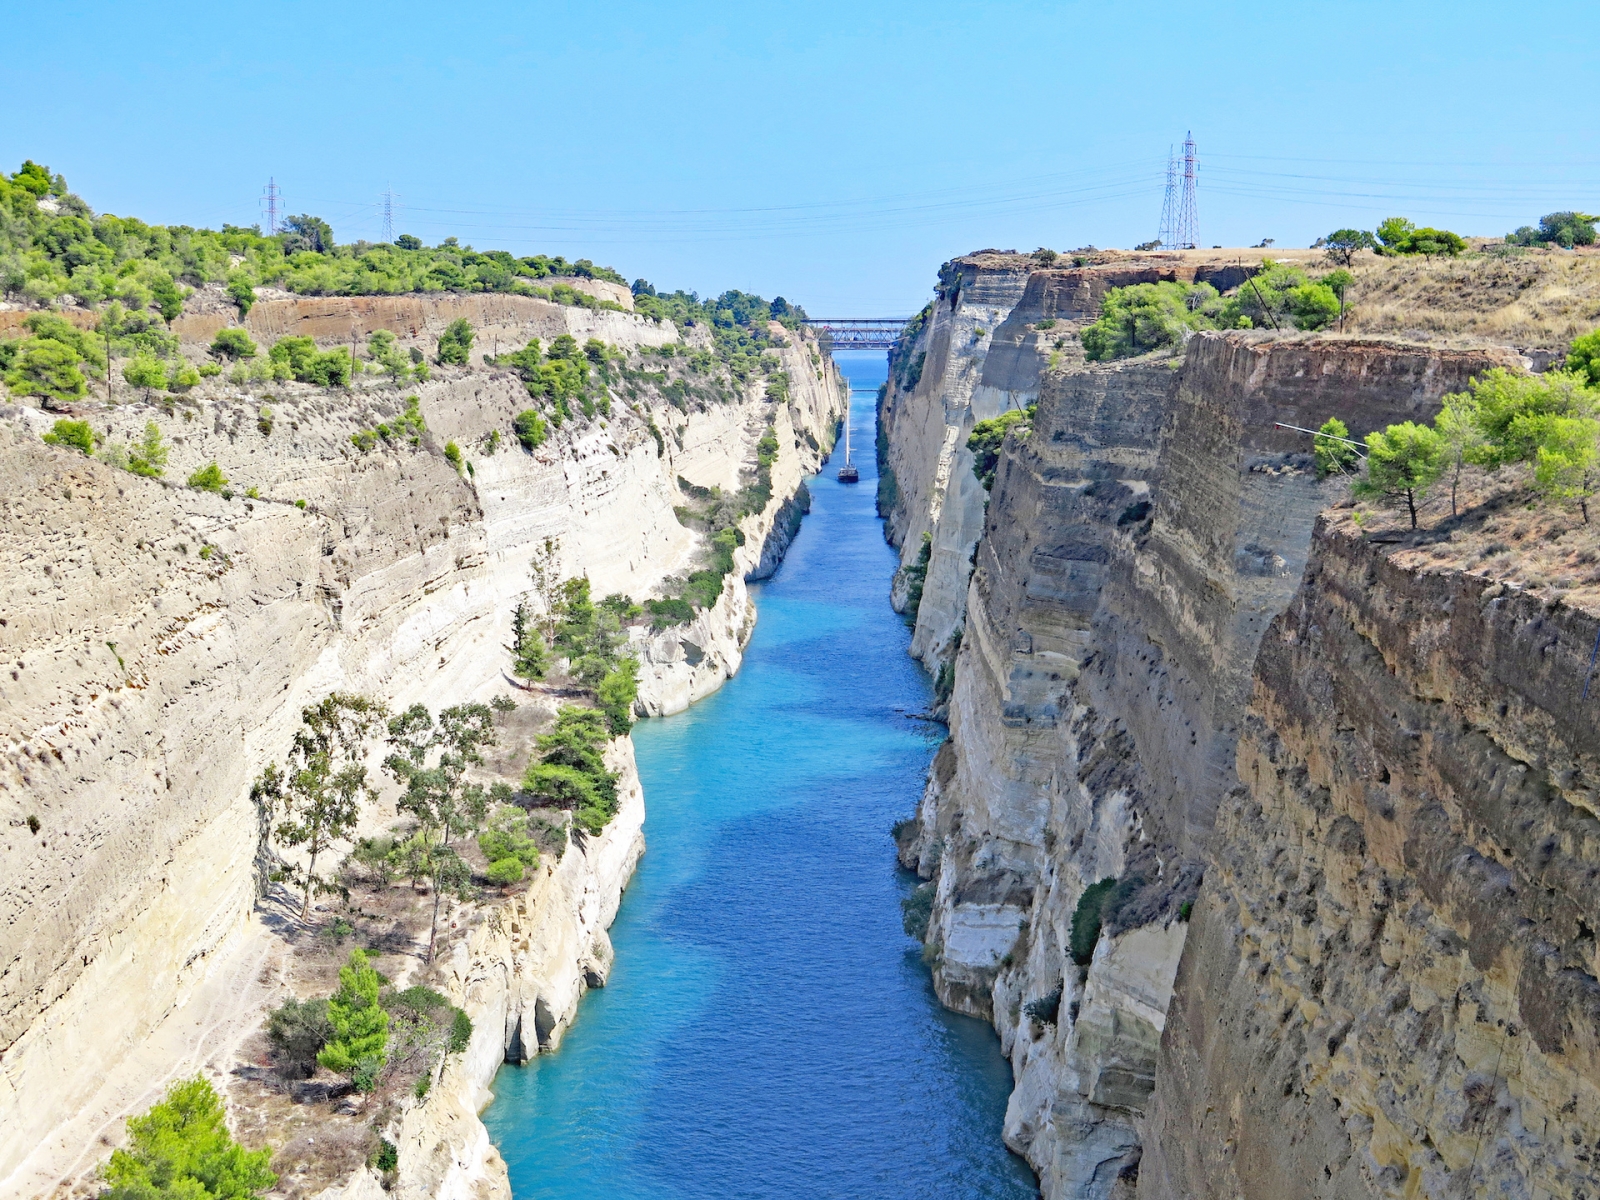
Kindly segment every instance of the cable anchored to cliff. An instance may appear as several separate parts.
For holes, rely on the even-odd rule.
[[[1356,448],[1359,456],[1363,458],[1367,457],[1367,447],[1365,442],[1321,432],[1280,422],[1274,422],[1274,428],[1286,429],[1311,435],[1315,438],[1322,438],[1347,444]]]

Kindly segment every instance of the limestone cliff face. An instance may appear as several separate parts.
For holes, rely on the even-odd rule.
[[[782,352],[792,398],[780,406],[751,392],[734,403],[674,407],[648,389],[613,401],[611,418],[571,422],[530,455],[508,436],[512,415],[529,404],[515,377],[489,368],[443,369],[418,391],[428,433],[360,453],[349,435],[399,413],[401,396],[385,387],[326,393],[293,383],[276,387],[268,423],[256,398],[216,390],[171,412],[137,403],[84,414],[125,441],[155,419],[171,443],[170,481],[216,460],[235,491],[232,499],[129,474],[38,440],[53,418],[24,407],[0,412],[0,536],[11,571],[0,584],[4,761],[0,765],[0,1128],[0,1193],[47,1191],[81,1157],[84,1114],[98,1112],[114,1135],[120,1113],[147,1105],[160,1086],[138,1051],[191,1019],[184,1006],[246,960],[265,932],[253,917],[260,829],[249,783],[287,745],[301,707],[336,687],[369,692],[395,705],[451,703],[503,692],[509,608],[529,590],[529,559],[546,538],[557,538],[564,574],[587,573],[597,594],[655,595],[663,580],[698,566],[699,538],[674,518],[680,476],[700,486],[737,487],[768,424],[780,433],[772,502],[745,522],[740,570],[754,569],[773,524],[845,403],[836,376],[816,370],[809,343],[798,339]],[[690,626],[657,634],[646,649],[641,708],[669,712],[713,688],[734,669],[754,618],[738,569],[717,604]],[[675,340],[678,332],[632,315],[547,306],[582,339],[592,319],[629,323],[604,335],[622,344]],[[243,1015],[219,1011],[202,1026],[207,1039],[230,1037]],[[457,473],[439,449],[452,440],[473,470]]]
[[[888,462],[895,481],[896,501],[886,515],[890,540],[902,550],[902,566],[914,563],[928,534],[930,553],[913,635],[913,652],[933,671],[954,655],[955,635],[963,628],[974,549],[982,535],[986,494],[972,473],[972,456],[965,443],[975,423],[1036,402],[1045,372],[1084,364],[1078,331],[1098,317],[1102,299],[1111,288],[1158,281],[1210,282],[1222,289],[1238,285],[1248,274],[1242,266],[1162,260],[1162,256],[1104,262],[1085,260],[1078,266],[1042,267],[1033,257],[987,251],[954,260],[943,268],[938,297],[915,339],[897,347],[880,418],[888,439]],[[904,611],[906,591],[902,576],[895,591],[896,608]]]
[[[1600,859],[1599,730],[1583,695],[1597,619],[1485,577],[1401,561],[1346,520],[1324,520],[1301,588],[1264,637],[1238,747],[1238,785],[1225,797],[1159,1057],[1139,1195],[1155,1197],[1595,1196],[1600,1187],[1595,1145],[1600,1136],[1600,968],[1594,933]]]
[[[1046,373],[1032,436],[1007,442],[977,552],[950,710],[951,742],[940,755],[902,858],[938,883],[929,939],[938,946],[934,983],[945,1003],[995,1021],[1018,1081],[1006,1119],[1006,1139],[1037,1167],[1047,1196],[1114,1196],[1134,1188],[1161,1039],[1188,927],[1184,920],[1209,861],[1218,805],[1238,780],[1233,769],[1257,648],[1267,626],[1291,601],[1308,557],[1315,518],[1339,485],[1315,481],[1304,438],[1274,428],[1274,422],[1313,427],[1335,413],[1361,429],[1433,415],[1440,396],[1498,360],[1493,354],[1350,341],[1207,334],[1192,339],[1182,360],[1151,359]],[[1091,959],[1075,962],[1069,937],[1078,901],[1091,882],[1121,880]]]

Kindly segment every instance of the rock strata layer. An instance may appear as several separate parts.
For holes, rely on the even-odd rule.
[[[1318,520],[1346,487],[1316,478],[1303,428],[1337,415],[1358,431],[1435,415],[1441,398],[1514,353],[1330,337],[1200,334],[1178,354],[1101,365],[1011,356],[993,372],[1039,405],[1030,434],[1008,438],[975,536],[941,559],[935,527],[923,605],[940,570],[962,601],[915,617],[953,671],[949,741],[936,758],[915,823],[901,831],[901,859],[930,881],[934,987],[946,1005],[993,1021],[1015,1069],[1005,1139],[1036,1167],[1046,1197],[1593,1195],[1588,1161],[1599,1135],[1589,1056],[1600,1016],[1589,895],[1595,810],[1586,757],[1599,734],[1575,708],[1595,620],[1479,579],[1394,564],[1352,524]],[[973,479],[951,448],[964,443],[979,390],[935,374],[932,348],[916,387],[892,385],[884,401],[888,462],[898,464],[890,530],[906,549]],[[1073,307],[1044,298],[1086,270],[1034,272],[1017,291],[1037,310],[999,325],[1033,339],[1040,313],[1093,317],[1094,296]],[[941,334],[937,311],[919,335],[930,347]]]
[[[0,767],[0,1128],[0,1193],[33,1195],[87,1165],[78,1133],[89,1112],[115,1136],[122,1112],[146,1106],[161,1090],[138,1051],[188,1019],[187,1000],[205,994],[269,936],[253,917],[262,831],[249,783],[288,743],[301,708],[337,687],[434,707],[504,692],[510,608],[530,591],[529,560],[551,538],[564,575],[588,574],[597,595],[623,591],[641,600],[704,562],[703,539],[673,514],[686,500],[678,481],[733,491],[753,476],[758,442],[770,426],[779,443],[769,504],[740,523],[745,537],[717,603],[688,625],[641,635],[641,710],[671,713],[717,687],[737,666],[755,617],[744,584],[805,474],[817,467],[845,401],[838,375],[818,367],[813,342],[797,335],[779,355],[791,382],[786,402],[768,400],[755,384],[733,402],[672,405],[649,388],[613,400],[610,419],[571,421],[530,454],[509,435],[513,415],[530,404],[518,378],[494,367],[442,368],[416,389],[427,431],[361,451],[350,435],[401,414],[395,389],[367,386],[348,392],[281,384],[270,399],[226,391],[167,409],[138,403],[83,414],[114,440],[133,441],[153,419],[172,448],[165,479],[178,481],[213,460],[229,480],[232,498],[132,475],[39,440],[55,416],[19,406],[0,411],[0,539],[10,571],[0,586],[4,755]],[[677,340],[679,332],[637,316],[500,296],[509,348],[560,319],[579,340],[596,333],[623,347]],[[259,1015],[221,1003],[205,1034],[219,1045]],[[377,301],[293,301],[347,327]],[[424,329],[453,320],[459,301],[407,298]],[[441,449],[456,442],[471,470],[453,468]]]

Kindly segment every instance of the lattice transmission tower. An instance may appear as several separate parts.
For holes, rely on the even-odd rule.
[[[382,200],[382,218],[383,224],[382,241],[391,244],[394,240],[394,212],[396,197],[391,188],[385,190]]]
[[[1158,240],[1161,248],[1170,248],[1176,245],[1176,228],[1178,200],[1177,193],[1178,168],[1175,150],[1169,146],[1169,151],[1164,198],[1158,233]]]
[[[268,236],[275,235],[279,230],[279,214],[281,206],[281,197],[279,189],[275,182],[275,178],[269,178],[269,183],[263,190],[261,205],[266,210]]]
[[[1182,249],[1189,249],[1198,247],[1198,220],[1196,195],[1198,162],[1197,147],[1190,131],[1183,145],[1182,173],[1177,213],[1173,231],[1173,246]]]

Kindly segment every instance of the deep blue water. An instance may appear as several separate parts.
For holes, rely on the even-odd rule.
[[[588,993],[558,1052],[500,1071],[485,1122],[508,1164],[516,1200],[755,1200],[902,1200],[1036,1197],[1033,1176],[999,1138],[1011,1073],[990,1027],[940,1008],[915,944],[902,932],[898,902],[914,881],[896,866],[888,826],[912,811],[942,729],[914,718],[931,700],[928,679],[905,652],[909,634],[885,600],[895,562],[874,512],[873,400],[857,393],[850,418],[861,483],[844,487],[832,477],[843,450],[812,485],[814,508],[776,578],[757,589],[758,623],[740,674],[687,713],[639,723],[633,735],[646,796],[648,849],[611,932],[617,957],[608,988]],[[882,355],[855,354],[841,364],[856,386],[875,388],[886,372]]]

